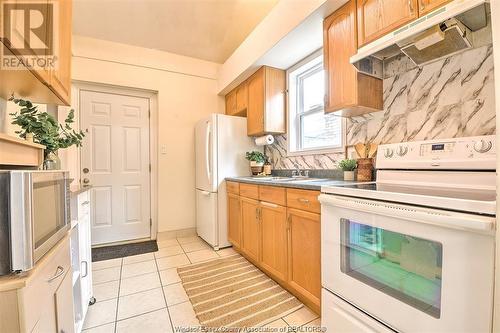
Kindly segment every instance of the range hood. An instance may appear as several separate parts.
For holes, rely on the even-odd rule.
[[[382,77],[382,61],[401,53],[405,54],[418,66],[422,65],[473,47],[472,33],[486,26],[489,9],[489,0],[456,0],[394,31],[371,43],[360,48],[356,54],[350,58],[350,62],[356,66],[359,71],[377,77]]]

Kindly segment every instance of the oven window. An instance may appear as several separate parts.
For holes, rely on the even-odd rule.
[[[341,219],[341,271],[350,276],[436,318],[440,317],[441,306],[442,270],[442,244],[432,241],[386,230],[359,223],[346,219]]]
[[[58,231],[65,226],[65,199],[64,195],[65,191],[65,180],[59,180],[55,181],[33,182],[33,211],[35,248],[37,248],[41,245]]]

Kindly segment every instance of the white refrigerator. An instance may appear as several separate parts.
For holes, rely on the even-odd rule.
[[[206,118],[201,120],[196,124],[195,133],[196,175],[196,222],[197,234],[213,247],[217,249],[230,246],[227,237],[228,228],[227,215],[227,203],[225,177],[247,176],[251,174],[248,162],[245,158],[245,152],[253,150],[263,150],[255,145],[254,140],[246,135],[247,129],[247,118],[230,116],[219,114],[213,114]]]

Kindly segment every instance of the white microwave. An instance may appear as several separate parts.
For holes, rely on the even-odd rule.
[[[44,255],[65,236],[70,227],[70,197],[68,172],[64,171],[14,170],[0,170],[0,275],[30,270],[40,258]]]

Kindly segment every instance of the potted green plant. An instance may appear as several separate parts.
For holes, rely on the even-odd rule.
[[[264,164],[266,160],[266,156],[261,152],[257,151],[253,151],[249,152],[246,152],[246,159],[250,161],[250,167],[253,175],[257,175],[261,173],[262,173]]]
[[[353,181],[354,179],[354,170],[356,169],[357,165],[357,164],[356,160],[352,159],[345,159],[340,161],[338,165],[340,169],[344,170],[344,180],[349,181]]]
[[[15,132],[21,137],[34,142],[45,146],[44,155],[44,169],[56,169],[60,168],[60,161],[57,155],[58,149],[67,148],[73,145],[80,147],[82,146],[82,141],[85,135],[82,131],[76,131],[72,129],[71,125],[74,121],[74,110],[72,109],[69,113],[63,124],[61,124],[51,115],[46,112],[40,112],[37,107],[30,100],[17,99],[12,96],[9,100],[20,106],[22,108],[17,112],[9,114],[13,117],[12,124],[18,125],[21,129]]]

